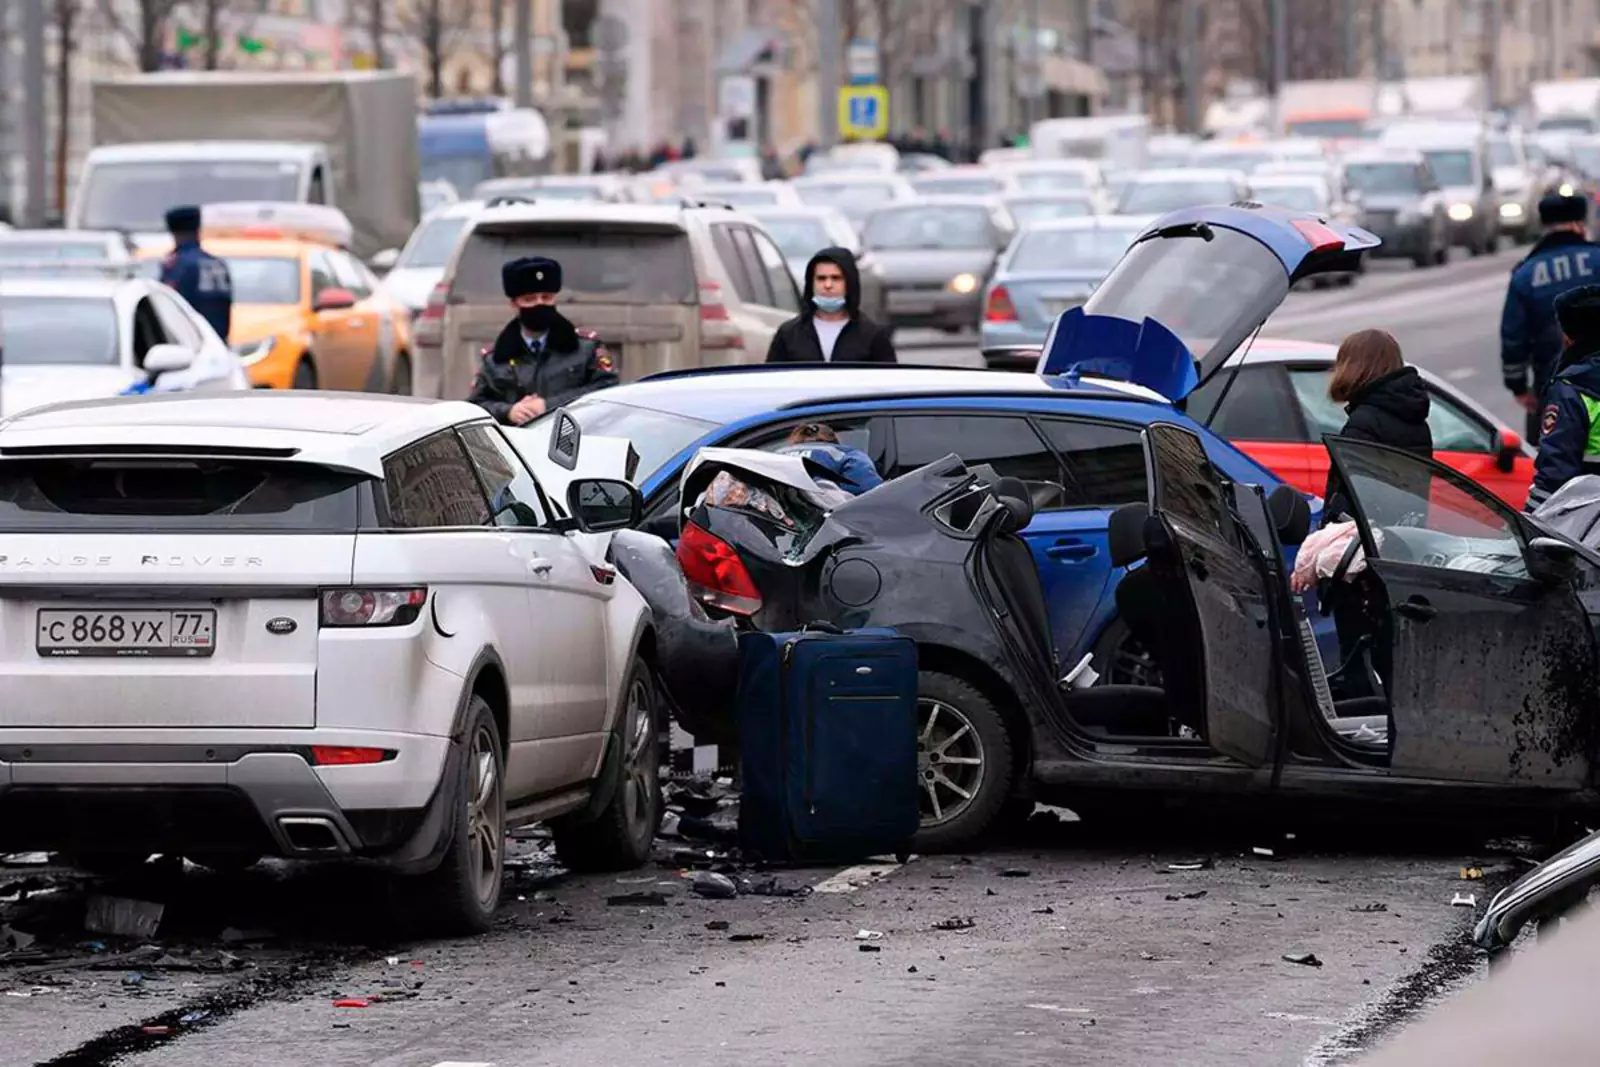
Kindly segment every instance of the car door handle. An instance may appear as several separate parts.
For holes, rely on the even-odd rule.
[[[1094,545],[1073,539],[1063,539],[1046,548],[1045,553],[1049,558],[1060,560],[1084,560],[1094,557],[1098,550]]]
[[[542,577],[547,577],[552,573],[554,565],[551,561],[540,558],[534,558],[529,560],[527,565],[529,571]]]
[[[1419,621],[1428,621],[1436,617],[1439,612],[1424,597],[1414,596],[1396,606],[1396,612],[1405,617]]]

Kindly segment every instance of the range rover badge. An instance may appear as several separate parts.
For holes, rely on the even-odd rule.
[[[269,620],[266,625],[268,632],[277,635],[286,635],[294,632],[297,628],[297,624],[294,619],[287,617],[276,617]]]

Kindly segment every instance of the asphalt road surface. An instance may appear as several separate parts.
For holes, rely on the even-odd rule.
[[[1265,327],[1262,336],[1335,343],[1357,328],[1382,327],[1395,334],[1407,359],[1448,379],[1515,428],[1522,427],[1522,411],[1502,386],[1499,368],[1498,326],[1506,285],[1512,267],[1527,250],[1506,245],[1497,255],[1471,259],[1458,248],[1449,266],[1418,271],[1407,262],[1379,261],[1351,288],[1295,291]],[[965,366],[982,366],[973,336],[957,338],[929,331],[902,331],[896,339],[903,360]]]
[[[390,925],[387,884],[358,869],[264,865],[238,875],[151,866],[133,879],[98,881],[24,857],[0,867],[0,1067],[217,1067],[432,1067],[436,1065],[692,1067],[822,1062],[838,1067],[991,1063],[1269,1067],[1347,1063],[1446,992],[1477,980],[1482,966],[1465,939],[1475,912],[1527,862],[1474,841],[1374,837],[1378,822],[1347,825],[1337,840],[1233,819],[1178,827],[1165,820],[1098,829],[1045,812],[1019,838],[970,857],[929,857],[873,868],[731,873],[768,892],[710,901],[690,892],[684,840],[663,839],[657,864],[622,876],[572,876],[558,868],[538,837],[517,840],[500,921],[490,935],[463,941],[419,940]],[[1510,419],[1516,414],[1498,385],[1496,328],[1510,252],[1429,272],[1379,266],[1354,289],[1293,294],[1268,333],[1330,342],[1366,324],[1393,329],[1411,359],[1445,375]],[[84,930],[85,912],[97,893],[161,904],[160,927],[152,937],[115,937]],[[899,338],[906,359],[976,365],[974,340],[911,334]],[[1462,867],[1483,869],[1483,879],[1463,880]],[[1451,903],[1465,892],[1477,908]]]

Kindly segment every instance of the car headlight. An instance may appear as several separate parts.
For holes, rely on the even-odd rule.
[[[269,336],[255,341],[230,345],[231,349],[240,360],[243,365],[247,367],[255,365],[271,353],[277,341],[276,336]]]
[[[962,273],[952,278],[948,285],[949,290],[955,293],[965,295],[975,292],[979,286],[979,279],[971,273]]]
[[[1524,213],[1524,209],[1521,203],[1512,202],[1502,203],[1499,209],[1500,216],[1505,219],[1520,219]]]
[[[1465,221],[1469,220],[1473,217],[1474,211],[1472,204],[1462,203],[1454,203],[1448,206],[1448,215],[1451,220],[1456,221]]]
[[[1558,194],[1565,197],[1574,195],[1575,190],[1573,185],[1569,183],[1562,183],[1558,189]]]

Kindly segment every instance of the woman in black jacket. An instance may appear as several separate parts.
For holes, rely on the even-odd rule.
[[[1330,399],[1345,404],[1348,417],[1338,436],[1388,445],[1431,459],[1433,451],[1432,436],[1427,420],[1431,406],[1427,389],[1416,368],[1405,365],[1399,344],[1390,333],[1377,329],[1367,329],[1348,335],[1340,345],[1329,387]],[[1354,511],[1338,483],[1337,472],[1330,470],[1326,491],[1324,517],[1329,522]]]

